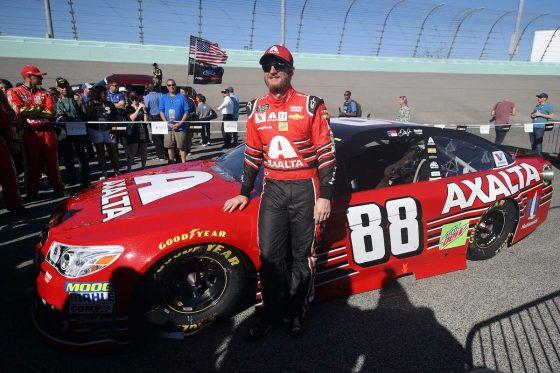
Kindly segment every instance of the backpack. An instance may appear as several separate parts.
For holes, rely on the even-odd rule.
[[[361,117],[362,115],[362,109],[361,104],[354,100],[353,100],[356,105],[356,117]]]

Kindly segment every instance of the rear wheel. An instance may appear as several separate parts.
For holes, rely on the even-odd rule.
[[[151,269],[146,278],[146,306],[144,310],[147,319],[156,325],[165,326],[166,329],[193,333],[214,320],[214,318],[229,314],[240,300],[247,281],[247,273],[245,264],[241,255],[236,249],[219,244],[207,244],[184,248],[169,254],[163,258]]]
[[[488,259],[496,255],[498,251],[507,245],[508,236],[512,233],[516,223],[517,217],[516,213],[517,211],[513,203],[508,200],[501,200],[489,208],[476,225],[470,239],[470,243],[467,250],[467,258],[470,260],[483,260]]]

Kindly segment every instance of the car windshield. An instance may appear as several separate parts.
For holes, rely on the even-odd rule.
[[[244,156],[245,146],[241,145],[219,157],[216,161],[217,166],[221,168],[221,171],[237,181],[241,182],[242,173],[243,173]],[[259,194],[262,186],[263,171],[261,167],[254,184],[254,190]]]

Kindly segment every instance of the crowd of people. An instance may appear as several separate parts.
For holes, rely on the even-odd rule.
[[[104,85],[84,83],[74,90],[64,77],[57,77],[55,87],[43,88],[43,76],[47,74],[35,66],[24,66],[21,70],[22,82],[14,86],[5,79],[0,79],[0,180],[7,209],[14,213],[25,213],[24,203],[38,199],[40,175],[45,172],[56,198],[64,196],[65,184],[78,184],[85,189],[93,180],[90,170],[90,159],[96,159],[101,173],[94,181],[121,174],[118,145],[124,149],[126,161],[126,172],[131,172],[135,158],[139,154],[141,170],[146,167],[148,143],[154,143],[156,154],[155,159],[172,163],[186,161],[191,151],[193,134],[191,126],[201,127],[201,146],[205,147],[211,144],[210,121],[217,119],[217,114],[207,102],[203,94],[194,94],[192,89],[178,87],[174,79],[167,79],[162,87],[162,70],[154,62],[153,83],[146,86],[143,95],[113,81],[107,81]],[[239,115],[239,101],[232,87],[223,90],[224,102],[216,109],[222,112],[224,121],[237,120]],[[237,133],[225,132],[223,123],[224,149],[238,145]],[[150,122],[165,121],[168,127],[168,134],[152,134]],[[18,176],[23,170],[27,196],[23,200],[19,191]],[[62,179],[59,168],[59,158],[64,165],[65,172]],[[113,174],[108,173],[107,157]],[[77,158],[79,165],[79,176],[75,162]]]

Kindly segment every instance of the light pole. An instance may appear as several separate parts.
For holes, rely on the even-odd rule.
[[[47,27],[47,38],[51,39],[54,38],[54,33],[52,23],[51,11],[50,6],[50,1],[48,0],[44,0],[44,4],[45,12]]]
[[[519,31],[522,15],[524,3],[524,0],[519,0],[519,4],[517,13],[514,33],[512,34],[510,42],[510,46],[509,51],[510,61],[512,60],[514,56],[517,52],[518,41],[519,35]]]

